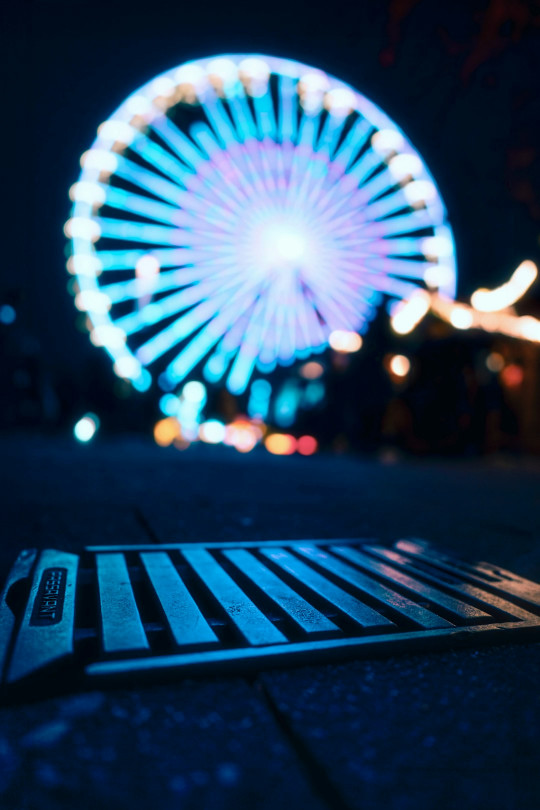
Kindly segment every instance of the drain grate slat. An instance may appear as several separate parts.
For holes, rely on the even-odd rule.
[[[339,628],[322,613],[304,599],[258,560],[248,550],[242,549],[224,550],[224,555],[274,602],[279,606],[304,633],[312,635],[318,635],[335,632],[339,632]]]
[[[371,628],[390,627],[394,624],[388,619],[363,603],[358,599],[337,586],[283,548],[263,549],[262,554],[293,577],[304,586],[332,604],[348,617],[365,629]]]
[[[421,576],[440,586],[471,599],[475,602],[481,603],[486,607],[492,607],[510,617],[526,620],[534,618],[533,614],[506,600],[483,590],[466,582],[450,581],[444,576],[437,576],[436,572],[428,573],[423,566],[419,572]],[[385,548],[368,546],[367,550],[376,554],[393,563],[410,568],[416,566],[416,561],[408,559],[402,555]],[[459,603],[463,605],[464,615],[479,618],[488,617],[488,614],[472,605],[466,605]],[[403,575],[399,574],[401,582]]]
[[[358,565],[363,569],[371,572],[399,586],[407,592],[416,596],[420,596],[437,606],[444,609],[456,620],[470,620],[489,619],[488,614],[476,607],[465,603],[414,578],[383,563],[377,561],[357,550],[344,547],[335,547],[331,549],[341,556]],[[376,551],[375,547],[369,546],[366,550]]]
[[[183,555],[186,560],[196,572],[212,596],[216,599],[249,644],[256,646],[286,642],[286,638],[281,632],[259,609],[244,592],[224,570],[206,549],[200,548],[184,549]]]
[[[101,627],[103,648],[107,652],[128,652],[143,651],[149,648],[148,640],[142,623],[130,580],[128,569],[124,556],[120,553],[98,554],[96,559],[101,618]]]
[[[540,585],[484,563],[462,563],[418,541],[399,541],[392,548],[365,541],[336,539],[255,543],[210,543],[87,547],[80,556],[56,550],[24,551],[12,568],[0,597],[0,695],[75,687],[101,681],[165,674],[192,674],[298,663],[313,663],[367,655],[393,654],[402,651],[540,638]]]
[[[482,587],[486,587],[491,591],[519,599],[540,607],[540,584],[524,578],[503,569],[482,562],[475,565],[466,564],[448,557],[429,548],[423,543],[401,540],[396,543],[395,548],[412,556],[411,563],[416,564],[423,560],[456,575],[458,577],[466,576]]]
[[[299,552],[318,565],[384,605],[388,606],[404,617],[409,619],[419,626],[425,629],[448,628],[453,626],[450,622],[384,585],[370,578],[351,566],[321,550],[311,546],[300,546]]]
[[[218,638],[205,619],[168,555],[164,552],[142,552],[140,557],[161,606],[165,620],[177,646],[218,643]]]

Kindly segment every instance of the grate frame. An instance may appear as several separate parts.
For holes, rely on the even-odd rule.
[[[399,540],[390,547],[369,539],[286,540],[282,541],[88,546],[79,555],[52,549],[22,551],[10,572],[0,596],[0,696],[3,700],[17,692],[65,690],[207,674],[334,661],[407,652],[540,639],[540,585],[489,563],[468,563],[438,551],[424,540]]]

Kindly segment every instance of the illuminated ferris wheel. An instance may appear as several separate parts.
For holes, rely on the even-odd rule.
[[[98,130],[97,138],[81,159],[82,173],[70,191],[74,208],[65,229],[73,244],[68,268],[76,277],[76,306],[87,313],[92,343],[104,347],[113,359],[115,372],[143,391],[156,379],[162,391],[173,391],[180,382],[190,377],[225,385],[234,395],[243,393],[255,373],[264,374],[327,349],[332,333],[363,333],[381,302],[407,300],[416,289],[432,288],[453,299],[456,282],[454,241],[439,191],[423,161],[401,131],[379,108],[347,85],[317,69],[290,60],[252,55],[226,55],[188,63],[162,74],[129,96]]]

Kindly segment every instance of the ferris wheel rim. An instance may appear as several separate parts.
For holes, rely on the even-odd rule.
[[[422,170],[422,179],[431,184],[435,192],[433,205],[437,210],[436,222],[431,225],[436,236],[442,234],[452,247],[444,264],[448,275],[438,289],[451,298],[455,297],[456,289],[455,245],[453,235],[447,221],[447,213],[437,183],[423,160],[401,128],[375,104],[348,84],[321,70],[291,59],[249,53],[217,55],[189,61],[163,72],[140,87],[128,96],[107,119],[106,124],[128,125],[133,118],[137,99],[150,99],[160,85],[176,81],[181,71],[198,70],[207,71],[213,63],[231,61],[238,66],[248,60],[258,60],[267,65],[271,75],[287,76],[298,82],[307,75],[321,78],[330,88],[329,92],[341,91],[354,101],[353,111],[363,117],[380,132],[391,131],[401,138],[401,154],[408,154],[419,158]],[[150,386],[152,378],[144,364],[139,361],[128,346],[116,335],[115,340],[106,340],[101,343],[114,361],[116,374],[132,381],[136,388],[143,390]],[[73,245],[73,255],[87,258],[87,267],[92,266],[92,258],[96,256],[91,225],[94,220],[87,203],[75,199],[71,220],[85,220],[89,223],[86,231],[81,227],[81,233],[71,236]],[[86,310],[94,329],[109,330],[109,336],[114,335],[115,323],[105,310],[101,311],[99,304],[97,308]],[[97,273],[88,272],[80,273],[75,266],[74,275],[83,289],[96,294],[94,300],[99,302],[99,296],[102,292]],[[113,154],[110,138],[103,137],[103,129],[94,140],[86,154],[101,152]],[[78,183],[93,182],[97,170],[83,166]],[[150,123],[166,113],[157,108],[149,119]]]

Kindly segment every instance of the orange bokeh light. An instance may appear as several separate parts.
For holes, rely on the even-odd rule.
[[[267,450],[271,453],[277,455],[289,455],[295,452],[297,444],[296,439],[291,435],[274,433],[265,438],[264,443]]]
[[[300,375],[305,379],[312,380],[320,378],[324,372],[324,367],[319,363],[315,361],[311,361],[302,365],[299,371]]]
[[[154,439],[159,446],[165,447],[170,445],[177,439],[181,439],[181,433],[180,426],[177,419],[174,417],[168,417],[158,421],[154,427]]]

